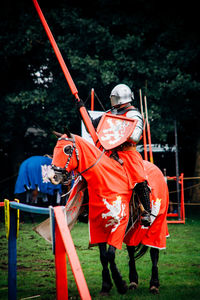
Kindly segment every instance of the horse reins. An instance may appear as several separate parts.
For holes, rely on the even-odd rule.
[[[78,149],[76,147],[74,136],[71,138],[62,138],[62,137],[58,139],[58,141],[63,140],[67,141],[71,141],[73,144],[69,154],[69,156],[64,168],[60,168],[60,167],[53,166],[53,168],[56,168],[56,171],[63,171],[67,172],[66,170],[68,166],[72,156],[74,150],[75,150],[76,156],[79,165],[79,156]],[[81,172],[79,172],[75,175],[71,175],[71,178],[69,178],[69,182],[71,179],[71,181],[82,175],[82,174],[86,172],[92,168],[99,162],[103,155],[105,151],[104,149],[101,154],[95,162],[90,166]],[[76,170],[78,167],[77,165],[77,167]]]
[[[105,151],[104,148],[101,154],[94,164],[93,164],[81,172],[77,174],[80,175],[81,175],[87,171],[92,168],[99,162]]]
[[[69,154],[69,156],[66,164],[64,168],[65,170],[68,166],[70,161],[74,150],[75,150],[77,160],[79,163],[79,156],[78,151],[76,147],[74,136],[71,138],[62,138],[62,137],[57,140],[59,141],[63,140],[67,141],[71,141],[73,144],[73,145]],[[77,167],[78,169],[78,166]]]

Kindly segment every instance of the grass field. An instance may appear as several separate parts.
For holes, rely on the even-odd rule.
[[[111,291],[109,297],[104,297],[105,300],[136,299],[148,300],[151,299],[177,300],[192,299],[200,299],[200,211],[196,211],[191,214],[186,212],[186,224],[170,224],[169,229],[170,237],[167,242],[167,250],[160,251],[159,268],[159,277],[161,286],[159,295],[151,295],[149,292],[149,285],[151,269],[151,265],[149,253],[136,263],[139,275],[139,288],[135,291],[128,291],[126,295],[118,295],[115,285]],[[39,296],[32,299],[56,299],[54,257],[52,253],[51,246],[33,231],[31,229],[33,226],[27,215],[26,223],[20,225],[20,230],[19,237],[17,241],[17,281],[18,299],[34,296]],[[88,231],[87,224],[81,223],[77,223],[72,232],[72,236],[92,298],[96,300],[103,299],[99,294],[101,286],[101,266],[99,260],[99,253],[97,247],[88,249]],[[1,212],[0,225],[0,300],[7,299],[7,272],[8,256],[7,241],[5,237],[4,220]],[[116,254],[118,266],[124,278],[128,283],[128,258],[125,245],[123,249]],[[79,299],[77,288],[69,265],[67,265],[68,275],[68,279],[69,299]],[[41,217],[37,217],[35,226],[41,219]]]

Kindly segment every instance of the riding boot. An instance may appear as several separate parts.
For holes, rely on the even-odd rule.
[[[144,208],[144,210],[141,215],[141,224],[147,227],[151,225],[151,220],[150,216],[151,212],[150,203],[150,199],[149,194],[150,190],[147,184],[147,181],[143,181],[145,182],[138,183],[135,187],[134,189],[142,204]]]

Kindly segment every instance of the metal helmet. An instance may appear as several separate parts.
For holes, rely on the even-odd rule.
[[[119,85],[115,86],[111,92],[110,96],[111,104],[112,107],[115,106],[123,104],[130,102],[134,99],[134,95],[130,88],[127,85],[123,84],[117,84]]]

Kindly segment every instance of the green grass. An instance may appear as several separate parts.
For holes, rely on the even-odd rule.
[[[126,295],[118,295],[115,285],[111,291],[109,297],[104,297],[105,300],[110,299],[116,300],[125,299],[165,299],[169,300],[190,299],[200,299],[200,219],[197,214],[187,216],[186,225],[178,224],[170,224],[169,229],[170,237],[167,242],[167,250],[160,251],[159,268],[159,277],[161,286],[159,295],[151,295],[149,292],[149,285],[151,270],[151,265],[149,253],[136,263],[139,276],[139,288],[135,291],[128,291]],[[25,223],[20,225],[20,230],[19,237],[17,241],[17,281],[18,299],[37,295],[41,295],[38,299],[56,299],[54,256],[52,253],[51,246],[32,230],[33,224],[27,219]],[[100,266],[98,247],[88,248],[88,229],[86,224],[81,223],[77,223],[72,231],[72,235],[82,267],[91,295],[92,299],[99,300],[103,297],[98,295],[101,287],[101,264]],[[0,300],[7,299],[7,272],[8,256],[7,241],[5,237],[4,221],[1,216],[0,224]],[[128,258],[125,245],[122,250],[117,252],[116,257],[118,266],[124,278],[128,283]],[[77,289],[69,264],[67,265],[68,275],[68,281],[69,299],[79,299],[79,295]],[[36,223],[40,223],[41,219],[36,218]]]

